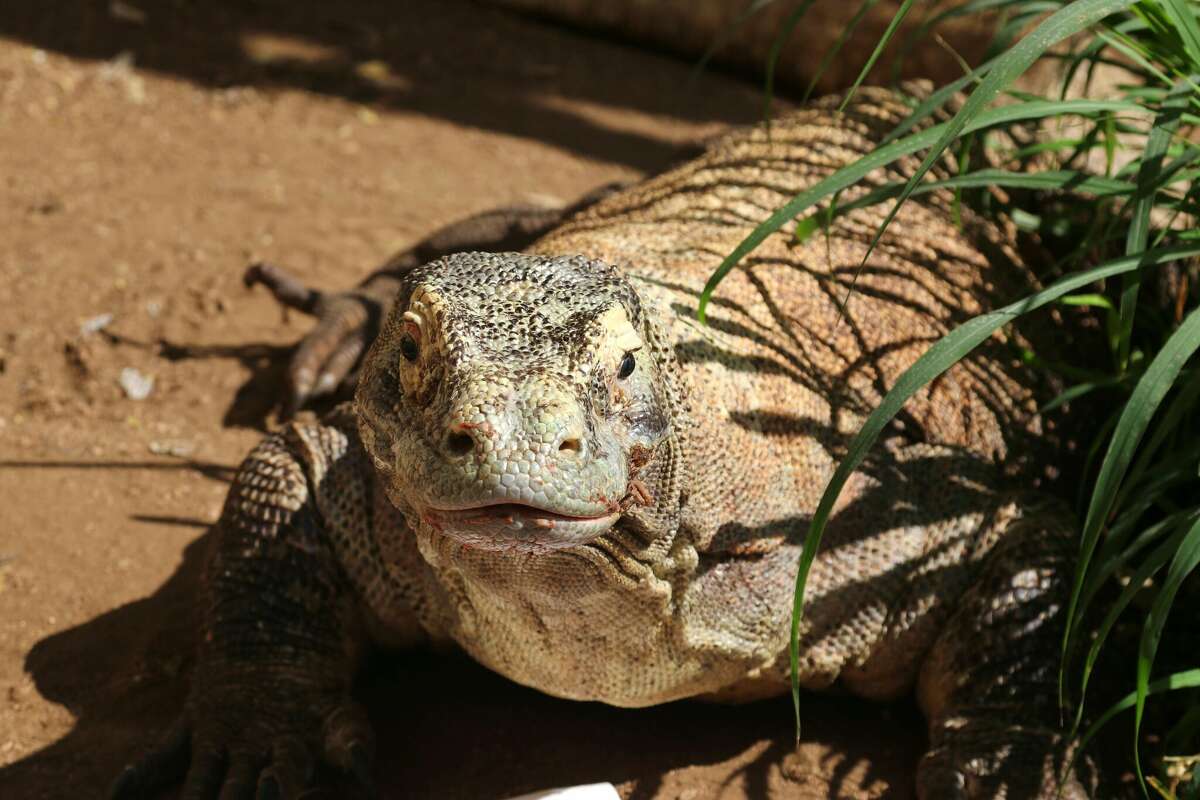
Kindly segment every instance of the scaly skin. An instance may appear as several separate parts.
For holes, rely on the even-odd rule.
[[[354,401],[316,423],[293,423],[258,447],[240,472],[219,527],[219,551],[210,571],[209,626],[185,717],[166,748],[124,776],[118,797],[171,778],[192,744],[187,797],[212,797],[224,778],[264,794],[300,791],[310,755],[362,772],[371,736],[348,696],[357,653],[371,641],[396,646],[450,640],[498,673],[555,695],[636,707],[690,696],[747,699],[786,691],[788,627],[794,569],[808,521],[846,442],[898,375],[955,323],[1033,288],[1006,231],[964,212],[961,229],[950,222],[949,196],[933,194],[904,206],[860,276],[843,313],[840,305],[881,212],[857,210],[802,246],[773,236],[722,283],[706,328],[691,318],[698,294],[714,265],[771,209],[866,150],[902,116],[906,107],[887,92],[866,90],[840,115],[829,100],[763,129],[735,130],[694,161],[589,207],[518,254],[465,253],[394,270],[399,289],[364,366]],[[930,722],[931,749],[917,772],[922,798],[1051,797],[1065,754],[1052,725],[1055,658],[1073,540],[1071,519],[1032,489],[1051,451],[1037,414],[1038,382],[1012,355],[1012,335],[994,339],[918,395],[843,492],[810,575],[799,668],[807,688],[839,684],[867,698],[890,698],[915,689]],[[1084,796],[1073,776],[1063,796]]]

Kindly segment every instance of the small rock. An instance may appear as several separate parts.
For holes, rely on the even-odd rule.
[[[135,56],[131,51],[122,51],[118,55],[106,62],[99,68],[98,75],[101,80],[121,85],[124,89],[128,100],[133,103],[140,105],[147,100],[143,79],[134,72]]]
[[[112,323],[115,316],[111,313],[103,313],[87,319],[80,325],[80,335],[85,336],[102,331]]]
[[[405,90],[410,88],[410,81],[402,75],[393,71],[387,62],[379,60],[368,60],[356,65],[355,72],[361,79],[372,84],[378,89],[389,90]]]
[[[110,81],[126,77],[132,73],[135,57],[132,51],[124,50],[101,65],[99,69],[99,75],[101,79]]]
[[[148,398],[154,386],[154,377],[145,375],[135,368],[126,366],[120,373],[118,382],[128,398],[139,401]]]
[[[183,440],[155,440],[148,443],[148,448],[151,453],[158,455],[163,455],[181,458],[186,458],[190,456],[194,453],[196,448],[195,443]]]
[[[110,3],[109,10],[110,14],[113,18],[136,24],[144,24],[146,21],[146,13],[139,8],[120,0],[114,0]]]

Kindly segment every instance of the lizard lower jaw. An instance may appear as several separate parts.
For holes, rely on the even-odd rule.
[[[614,511],[594,516],[570,516],[523,504],[503,503],[463,509],[445,509],[427,508],[421,515],[424,522],[435,531],[464,545],[485,550],[538,552],[580,546],[605,533],[619,518],[620,512]]]

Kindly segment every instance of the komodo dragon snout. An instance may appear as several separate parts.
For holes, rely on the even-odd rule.
[[[637,491],[636,478],[666,434],[668,415],[661,405],[653,360],[646,358],[641,301],[628,280],[613,268],[583,258],[466,253],[438,260],[408,273],[382,335],[367,358],[356,399],[364,443],[383,479],[391,500],[411,521],[466,545],[488,549],[540,551],[580,545],[601,536],[615,524]]]

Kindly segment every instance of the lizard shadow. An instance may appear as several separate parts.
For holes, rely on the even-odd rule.
[[[269,418],[277,406],[278,387],[283,385],[286,366],[293,348],[289,345],[276,345],[256,343],[233,345],[197,345],[173,342],[164,339],[157,342],[160,357],[172,362],[203,359],[234,359],[251,374],[237,389],[222,416],[222,425],[226,427],[247,427],[266,432]]]
[[[234,345],[197,345],[160,339],[157,343],[158,355],[169,361],[182,361],[202,359],[228,359],[236,361],[250,374],[237,388],[222,415],[221,422],[224,427],[250,428],[267,434],[273,421],[280,419],[282,408],[281,400],[287,367],[296,346],[253,343]],[[320,416],[339,403],[351,398],[351,391],[344,387],[337,392],[310,401],[305,407]]]
[[[882,783],[906,797],[913,767],[923,746],[920,717],[911,705],[881,706],[843,697],[804,697],[805,744],[793,753],[792,715],[786,697],[736,707],[685,701],[639,710],[557,699],[510,682],[456,653],[417,652],[374,656],[358,682],[358,695],[369,711],[378,736],[377,775],[383,797],[504,797],[553,786],[605,781],[623,785],[631,798],[677,797],[672,776],[687,770],[686,786],[710,785],[712,797],[732,788],[734,797],[861,797]],[[82,624],[39,641],[26,656],[25,666],[43,697],[67,707],[77,718],[72,730],[53,744],[0,770],[0,783],[11,797],[94,796],[168,727],[184,701],[199,621],[196,600],[211,535],[206,533],[189,544],[177,569],[152,596],[123,605]]]

